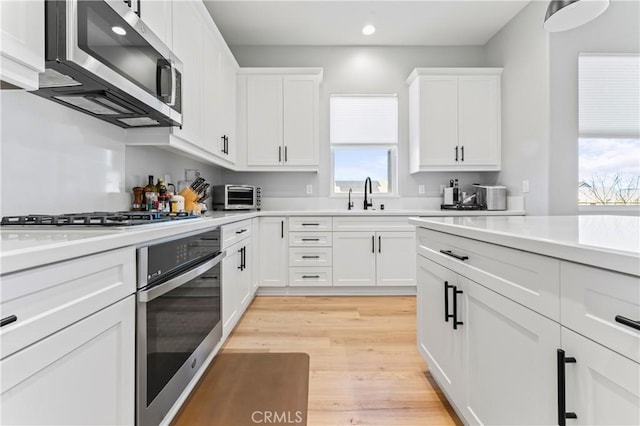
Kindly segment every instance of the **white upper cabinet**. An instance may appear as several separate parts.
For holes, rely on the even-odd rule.
[[[28,90],[38,90],[38,74],[44,71],[44,0],[1,0],[0,5],[0,77],[3,83],[7,83]]]
[[[312,171],[317,170],[319,163],[319,86],[322,76],[322,70],[317,68],[301,69],[278,68],[274,69],[256,69],[246,68],[241,70],[242,75],[238,83],[238,118],[240,133],[238,138],[244,142],[241,152],[246,153],[246,170],[307,170]]]
[[[501,152],[501,123],[500,94],[501,68],[422,68],[414,70],[408,79],[410,104],[410,172],[431,171],[491,171],[500,170]]]
[[[138,0],[138,8],[141,19],[163,43],[171,49],[173,44],[172,19],[172,0]]]

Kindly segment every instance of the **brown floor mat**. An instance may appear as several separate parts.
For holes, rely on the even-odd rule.
[[[253,426],[258,424],[303,426],[307,424],[307,414],[309,379],[309,355],[305,353],[266,353],[226,353],[218,354],[194,391],[174,420],[173,426],[246,426]]]

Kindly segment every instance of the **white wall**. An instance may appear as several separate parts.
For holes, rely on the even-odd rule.
[[[561,33],[550,34],[550,108],[551,124],[550,131],[549,182],[549,214],[577,214],[578,154],[578,54],[582,52],[589,53],[621,53],[640,52],[640,3],[636,0],[612,0],[609,8],[601,16],[579,28]]]
[[[5,90],[0,92],[0,123],[1,127],[0,166],[0,216],[24,214],[57,214],[62,213],[129,209],[131,200],[131,188],[136,185],[145,185],[147,174],[162,175],[168,173],[178,180],[184,175],[184,168],[201,168],[203,176],[220,182],[221,173],[219,168],[203,164],[156,148],[142,147],[125,147],[124,142],[125,130],[26,92]]]
[[[485,46],[485,66],[504,67],[502,78],[502,169],[498,176],[498,183],[509,187],[511,195],[524,195],[527,214],[541,215],[548,213],[549,173],[549,37],[542,24],[548,2],[534,1],[527,6],[493,37]],[[522,194],[522,180],[529,180],[531,191],[527,194]]]
[[[226,182],[261,184],[265,197],[307,197],[305,190],[307,184],[312,184],[314,189],[312,198],[330,196],[330,171],[331,163],[329,143],[329,95],[334,94],[376,94],[397,93],[399,97],[399,194],[404,197],[418,197],[418,184],[426,184],[426,197],[439,196],[439,185],[447,183],[451,178],[458,178],[462,185],[478,182],[495,183],[495,173],[421,173],[414,175],[408,174],[408,87],[404,82],[414,67],[429,67],[484,66],[484,49],[480,46],[448,47],[409,47],[281,46],[230,46],[241,67],[324,67],[324,77],[320,92],[320,173],[237,173],[225,171],[223,177]]]

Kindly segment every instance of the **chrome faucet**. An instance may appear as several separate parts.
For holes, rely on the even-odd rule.
[[[371,200],[367,201],[367,183],[368,185],[369,194],[373,193],[372,192],[372,184],[371,179],[372,178],[368,177],[365,179],[364,192],[364,210],[368,210],[368,207],[373,207],[373,203]]]
[[[349,188],[349,192],[348,197],[349,195],[348,202],[348,210],[351,210],[354,206],[353,201],[351,201],[352,188]]]

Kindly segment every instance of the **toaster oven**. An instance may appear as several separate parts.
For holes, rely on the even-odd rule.
[[[252,210],[257,208],[258,202],[257,188],[255,186],[247,185],[237,185],[228,184],[224,185],[217,185],[212,187],[212,201],[214,210]]]

